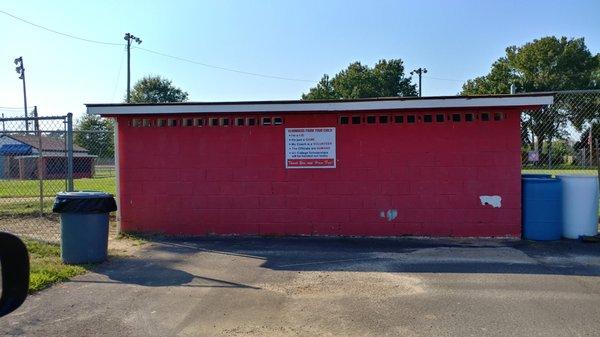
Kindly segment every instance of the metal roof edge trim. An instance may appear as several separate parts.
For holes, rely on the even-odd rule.
[[[500,107],[523,106],[536,106],[552,104],[554,100],[554,94],[541,94],[482,96],[453,96],[420,98],[400,98],[332,101],[267,101],[245,102],[178,103],[146,104],[86,104],[88,114],[109,115],[166,114],[201,113],[254,113],[277,112],[320,112],[382,110],[417,109],[425,109],[475,107]]]

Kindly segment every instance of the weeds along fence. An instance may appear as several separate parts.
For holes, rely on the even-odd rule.
[[[555,93],[554,104],[535,110],[524,111],[521,115],[522,170],[526,173],[575,174],[597,175],[600,163],[600,90],[589,90],[587,91],[564,91]]]
[[[51,212],[56,194],[61,191],[78,190],[93,190],[115,193],[115,172],[113,134],[107,131],[82,131],[74,130],[71,115],[31,118],[5,118],[0,120],[0,231],[10,232],[23,237],[52,242],[60,241],[59,217]]]

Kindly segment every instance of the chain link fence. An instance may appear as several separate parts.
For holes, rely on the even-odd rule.
[[[589,90],[587,91],[570,91],[556,92],[554,104],[535,110],[524,111],[521,116],[522,162],[523,173],[574,174],[597,175],[600,165],[600,90]]]
[[[71,131],[69,115],[56,117],[22,118],[5,118],[0,120],[0,231],[5,231],[27,238],[57,243],[60,239],[59,217],[51,211],[57,192],[71,190],[94,190],[115,193],[115,173],[113,133],[108,131]],[[72,142],[72,152],[68,149]]]
[[[55,196],[58,192],[68,190],[71,181],[74,190],[91,190],[115,193],[116,189],[113,132],[95,129],[83,130],[75,126],[70,133],[68,116],[32,118],[0,118],[0,231],[7,231],[23,237],[46,241],[59,242],[60,236],[58,216],[51,211]],[[554,104],[532,111],[524,111],[521,116],[521,152],[523,173],[574,174],[597,175],[600,165],[600,90],[592,91],[556,92]],[[69,168],[69,153],[68,148],[70,136],[73,141],[72,168]]]

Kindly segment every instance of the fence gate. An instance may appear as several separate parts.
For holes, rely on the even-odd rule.
[[[53,242],[59,240],[59,230],[58,217],[50,212],[57,192],[73,190],[74,154],[73,147],[72,114],[62,116],[23,118],[4,118],[0,120],[0,231],[10,232],[21,237]]]

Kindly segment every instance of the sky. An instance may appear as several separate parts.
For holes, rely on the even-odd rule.
[[[53,33],[0,13],[0,111],[7,116],[21,116],[23,103],[22,82],[18,79],[13,60],[21,55],[25,62],[28,106],[37,105],[40,115],[57,115],[71,112],[80,117],[85,111],[85,103],[123,102],[126,90],[126,57],[124,33],[129,32],[143,39],[140,47],[196,62],[191,63],[132,48],[131,71],[132,83],[146,75],[161,75],[188,92],[190,101],[222,101],[298,99],[326,73],[333,75],[356,60],[371,66],[380,59],[401,58],[408,72],[419,67],[428,68],[423,80],[423,96],[456,95],[465,80],[486,74],[495,60],[502,56],[507,45],[520,45],[537,38],[550,35],[585,38],[591,53],[600,53],[600,1],[532,1],[467,1],[351,1],[288,0],[284,1],[174,1],[31,1],[3,1],[0,10],[46,28],[78,37],[117,45],[92,43]],[[200,64],[236,70],[229,71]],[[267,75],[256,76],[234,71]]]

